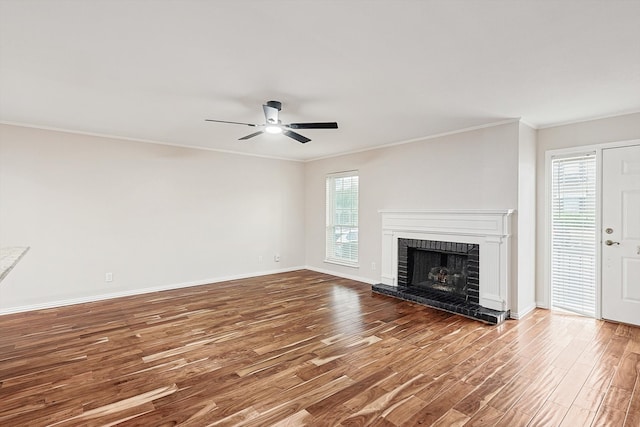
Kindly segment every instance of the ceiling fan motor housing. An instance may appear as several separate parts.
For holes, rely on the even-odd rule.
[[[281,109],[281,102],[277,101],[269,101],[265,104],[269,107],[277,109],[279,112]]]

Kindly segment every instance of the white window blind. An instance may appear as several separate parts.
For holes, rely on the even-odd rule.
[[[595,154],[552,159],[552,182],[551,243],[551,272],[552,306],[593,317],[595,316],[596,258],[596,164]]]
[[[326,261],[349,265],[357,266],[358,260],[358,195],[359,179],[357,171],[329,174],[326,179]]]

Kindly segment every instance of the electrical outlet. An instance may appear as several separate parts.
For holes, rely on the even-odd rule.
[[[280,256],[279,254],[275,254],[274,257],[274,261],[276,262],[280,262]]]
[[[376,264],[377,263],[373,262],[371,264],[371,268],[374,272],[376,269]]]
[[[106,273],[105,274],[105,282],[112,282],[113,280],[113,273],[109,272],[108,272]]]
[[[261,254],[258,258],[258,262],[261,263],[263,262],[263,257]]]

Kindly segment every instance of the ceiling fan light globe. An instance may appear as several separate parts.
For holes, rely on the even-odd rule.
[[[278,134],[282,133],[282,128],[279,126],[271,125],[267,125],[265,128],[265,132],[266,132],[270,134]]]

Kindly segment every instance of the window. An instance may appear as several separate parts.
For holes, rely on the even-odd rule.
[[[585,155],[552,159],[551,196],[551,274],[552,306],[594,317],[595,313],[596,267],[596,161],[594,153]]]
[[[351,171],[331,174],[326,177],[326,261],[353,266],[358,266],[358,171]]]

